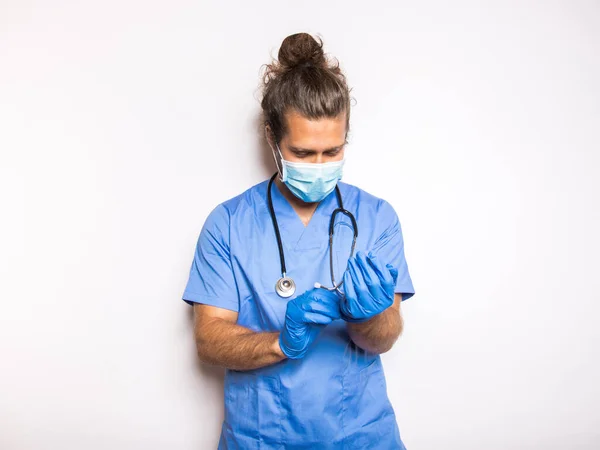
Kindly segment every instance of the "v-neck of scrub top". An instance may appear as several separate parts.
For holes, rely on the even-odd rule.
[[[328,230],[330,217],[334,209],[338,207],[336,195],[334,190],[318,204],[308,224],[305,226],[298,214],[279,189],[278,185],[274,181],[272,191],[272,195],[273,205],[282,240],[283,246],[289,250],[295,252],[313,249],[320,248],[328,243]]]

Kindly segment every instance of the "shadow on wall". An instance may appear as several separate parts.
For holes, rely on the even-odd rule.
[[[222,422],[224,415],[224,400],[223,393],[225,368],[213,366],[201,362],[197,355],[194,355],[198,372],[198,383],[202,385],[207,392],[215,393],[209,399],[203,398],[202,403],[213,405],[218,404],[218,410],[215,410],[215,414],[219,414]],[[255,138],[255,147],[256,155],[260,163],[262,179],[268,179],[277,171],[273,156],[272,151],[265,137],[262,111],[259,111],[252,119],[253,129],[256,129]],[[189,306],[187,311],[189,323],[190,339],[194,339],[194,308]],[[217,437],[220,430],[215,430]]]
[[[202,385],[205,392],[211,392],[210,397],[201,399],[202,405],[211,405],[211,410],[220,417],[219,426],[224,417],[224,401],[223,394],[225,369],[221,367],[213,366],[204,363],[198,358],[197,354],[194,354],[198,377],[198,383]],[[193,328],[194,307],[187,307],[187,313],[190,325],[190,339],[194,339]],[[218,409],[213,409],[213,405],[218,405]],[[193,348],[196,348],[194,344]]]

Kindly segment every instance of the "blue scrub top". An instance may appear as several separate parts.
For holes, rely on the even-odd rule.
[[[393,409],[387,395],[385,378],[380,356],[363,350],[351,341],[344,320],[337,320],[324,328],[302,359],[285,359],[273,365],[246,371],[226,370],[224,389],[225,414],[218,449],[404,449]],[[287,300],[276,295],[275,283],[282,276],[276,238],[267,203],[268,179],[216,207],[209,215],[200,233],[183,298],[189,304],[202,303],[238,312],[238,324],[258,332],[281,331],[284,324]],[[296,296],[312,288],[316,281],[331,287],[328,239],[331,213],[338,207],[335,191],[320,202],[306,227],[274,182],[272,189],[272,199],[282,239],[288,275],[296,282]],[[405,258],[401,226],[396,213],[390,204],[350,184],[339,182],[344,207],[353,213],[358,225],[358,237],[355,251],[372,251],[382,261],[399,269],[395,291],[405,300],[415,294]],[[337,214],[334,230],[334,267],[336,282],[341,281],[352,244],[352,229],[350,221],[344,214]]]

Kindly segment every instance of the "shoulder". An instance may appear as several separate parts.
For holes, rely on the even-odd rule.
[[[252,210],[256,207],[265,204],[266,192],[269,180],[264,180],[252,186],[241,193],[221,203],[217,208],[223,208],[230,216],[234,216],[248,209]]]
[[[252,186],[241,193],[220,203],[209,213],[205,225],[221,228],[228,227],[234,218],[243,216],[246,213],[255,211],[257,206],[266,204],[264,199],[269,180],[265,180]]]
[[[393,207],[389,202],[370,193],[354,185],[340,181],[338,183],[345,207],[357,211],[362,215],[376,216],[382,219],[397,219],[397,214]]]

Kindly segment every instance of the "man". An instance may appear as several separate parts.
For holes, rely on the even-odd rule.
[[[199,236],[183,300],[194,307],[195,338],[201,361],[225,367],[225,414],[218,449],[404,449],[394,412],[386,392],[386,384],[379,354],[389,350],[402,332],[400,303],[415,294],[406,263],[400,221],[390,204],[340,180],[349,128],[350,98],[343,74],[325,58],[321,44],[305,32],[286,37],[279,51],[278,62],[267,66],[262,104],[267,140],[275,158],[278,175],[217,206],[208,217]],[[336,214],[330,227],[332,212],[343,207],[342,213]]]

